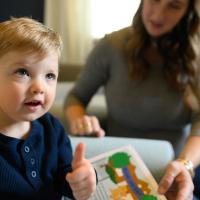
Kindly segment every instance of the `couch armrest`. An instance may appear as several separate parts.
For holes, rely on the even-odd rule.
[[[159,181],[163,175],[167,164],[174,159],[174,152],[172,146],[168,141],[160,140],[141,139],[127,138],[113,137],[109,137],[107,136],[102,138],[86,137],[76,137],[70,136],[73,149],[74,151],[75,146],[80,142],[84,142],[86,145],[86,158],[90,158],[97,155],[114,149],[128,145],[132,145],[136,150],[143,160],[157,181]]]

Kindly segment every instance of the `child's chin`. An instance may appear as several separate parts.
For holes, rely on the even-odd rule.
[[[33,121],[39,118],[45,114],[46,113],[42,113],[38,114],[32,114],[26,117],[26,121]]]

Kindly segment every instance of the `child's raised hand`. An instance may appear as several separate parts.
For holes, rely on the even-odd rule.
[[[96,188],[96,174],[94,169],[91,163],[84,157],[85,151],[85,146],[83,143],[79,143],[76,148],[75,151],[74,157],[72,163],[72,172],[67,174],[66,177],[66,179],[69,183],[72,189],[74,197],[77,199],[75,200],[85,200],[89,198],[94,192]]]

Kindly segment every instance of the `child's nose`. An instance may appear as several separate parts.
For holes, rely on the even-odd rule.
[[[44,88],[44,83],[43,85],[41,81],[36,81],[32,84],[31,91],[32,93],[37,94],[43,94],[45,89]]]

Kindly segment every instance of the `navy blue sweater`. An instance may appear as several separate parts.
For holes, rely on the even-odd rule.
[[[71,188],[65,180],[65,174],[71,170],[72,152],[71,144],[69,138],[67,137],[63,127],[56,118],[49,114],[45,114],[44,116],[32,122],[32,128],[29,137],[25,140],[17,139],[0,134],[0,199],[4,200],[13,199],[25,199],[38,200],[43,199],[54,200],[61,199],[62,194],[73,199]]]

